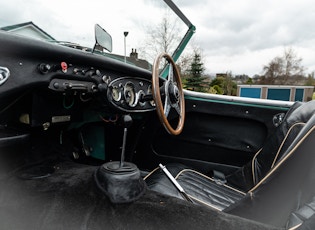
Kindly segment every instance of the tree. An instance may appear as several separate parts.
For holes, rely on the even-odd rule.
[[[315,79],[314,75],[315,77],[315,72],[314,71],[309,74],[308,75],[307,79],[305,83],[306,86],[315,86]]]
[[[148,36],[144,42],[144,47],[140,48],[143,56],[151,62],[155,59],[157,55],[163,52],[170,53],[175,49],[180,40],[178,28],[176,22],[171,19],[170,15],[166,12],[160,23],[156,26],[151,25],[147,27],[147,36]]]
[[[218,85],[214,85],[213,87],[210,87],[211,90],[212,88],[216,95],[217,94],[223,94],[223,92],[222,88]]]
[[[185,88],[195,91],[203,92],[207,92],[208,88],[209,88],[207,83],[206,81],[207,77],[204,76],[203,73],[205,69],[204,64],[201,59],[201,55],[199,51],[198,50],[194,50],[193,57],[193,59],[187,72],[188,72],[187,76],[185,78]]]
[[[226,72],[228,73],[217,74],[217,77],[211,81],[210,86],[217,90],[218,94],[231,95],[235,96],[236,95],[237,87],[236,83],[233,81],[232,76],[232,72]]]
[[[292,48],[287,48],[289,49],[285,49],[284,53],[281,57],[276,57],[269,62],[269,64],[263,67],[263,72],[264,72],[263,76],[260,80],[259,84],[280,84],[284,85],[289,84],[294,84],[304,76],[304,68],[301,64],[303,58],[299,58],[295,52]]]
[[[246,82],[245,83],[245,84],[252,85],[253,83],[253,79],[252,78],[248,78]]]
[[[193,62],[194,56],[194,52],[192,53],[186,52],[184,53],[183,53],[177,61],[177,65],[180,71],[182,77],[183,76],[184,78],[189,75],[191,67],[191,63]],[[196,48],[195,50],[197,50]]]
[[[227,72],[225,80],[223,86],[224,94],[229,95],[236,95],[236,91],[237,87],[236,83],[233,82],[232,77],[232,72]]]
[[[234,76],[234,80],[239,84],[243,84],[247,82],[248,80],[249,79],[250,79],[248,75],[244,74],[239,74],[241,75],[236,75]]]
[[[215,94],[224,94],[224,89],[223,91],[224,83],[224,78],[221,74],[220,76],[216,75],[218,76],[212,80],[210,84],[210,87],[216,90],[217,93]]]

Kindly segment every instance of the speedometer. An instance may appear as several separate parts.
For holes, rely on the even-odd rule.
[[[136,96],[135,88],[133,83],[129,82],[127,82],[124,87],[124,97],[127,104],[128,105],[131,107],[135,107],[137,103]]]

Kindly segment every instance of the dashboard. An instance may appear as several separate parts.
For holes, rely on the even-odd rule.
[[[0,43],[6,45],[0,47],[1,52],[5,58],[1,58],[1,65],[11,72],[1,85],[0,98],[9,96],[12,91],[21,94],[34,91],[45,90],[58,93],[64,101],[61,106],[65,115],[77,107],[79,110],[89,106],[98,106],[102,109],[107,109],[107,105],[113,109],[113,114],[118,111],[125,112],[143,112],[155,110],[155,105],[152,94],[152,73],[148,70],[142,69],[105,56],[58,45],[17,36],[12,34],[0,32]],[[48,103],[43,103],[46,109],[37,105],[39,112],[48,110],[57,113]],[[58,100],[54,94],[47,93],[53,97],[51,101]],[[164,79],[160,79],[161,83]]]
[[[126,112],[143,112],[155,110],[155,105],[152,94],[152,85],[150,80],[140,77],[120,76],[116,73],[114,74],[91,67],[87,67],[87,70],[83,70],[84,68],[71,64],[70,66],[66,71],[62,70],[57,70],[58,75],[50,81],[48,88],[54,91],[66,94],[67,93],[83,95],[100,95],[107,100],[107,102],[117,109]],[[44,65],[47,67],[48,64],[40,64],[39,67]],[[60,64],[65,66],[65,63]]]

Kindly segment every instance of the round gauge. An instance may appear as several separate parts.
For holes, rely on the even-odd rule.
[[[114,101],[118,102],[121,98],[121,93],[118,87],[113,87],[112,89],[112,93],[111,94]]]
[[[152,85],[149,85],[147,92],[147,94],[152,95]],[[149,101],[150,105],[154,107],[155,107],[155,103],[154,100],[150,100],[152,101]]]
[[[124,97],[127,104],[128,105],[131,107],[135,107],[137,103],[136,99],[136,95],[134,85],[130,82],[129,82],[125,84],[124,89]]]
[[[141,107],[145,106],[145,101],[141,101],[141,100],[145,95],[144,91],[142,90],[140,90],[137,95],[137,98],[141,99],[139,100],[139,104]]]
[[[104,83],[109,84],[111,81],[111,77],[108,75],[104,75],[102,78],[102,79]]]

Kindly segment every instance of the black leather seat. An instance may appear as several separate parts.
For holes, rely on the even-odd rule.
[[[310,145],[315,142],[315,100],[304,104],[295,103],[287,113],[283,121],[277,128],[275,133],[269,137],[263,147],[254,157],[250,162],[232,174],[226,176],[227,184],[218,183],[212,178],[180,164],[170,164],[166,166],[192,200],[196,203],[200,203],[219,210],[282,227],[288,222],[292,213],[298,209],[300,205],[306,204],[312,200],[315,195],[315,186],[313,186],[315,178],[315,156],[311,150],[314,148]],[[183,199],[181,195],[170,181],[159,168],[146,177],[147,186],[152,190]],[[295,165],[293,158],[298,158],[299,164]],[[299,183],[302,187],[297,187]]]
[[[213,179],[192,169],[188,168],[184,165],[175,163],[172,164],[168,164],[167,168],[177,181],[181,185],[185,191],[187,193],[194,203],[199,203],[204,204],[218,210],[223,210],[242,198],[247,194],[228,185],[215,183]],[[150,175],[145,179],[149,188],[155,191],[182,199],[184,199],[181,194],[168,178],[165,175],[159,168]]]

